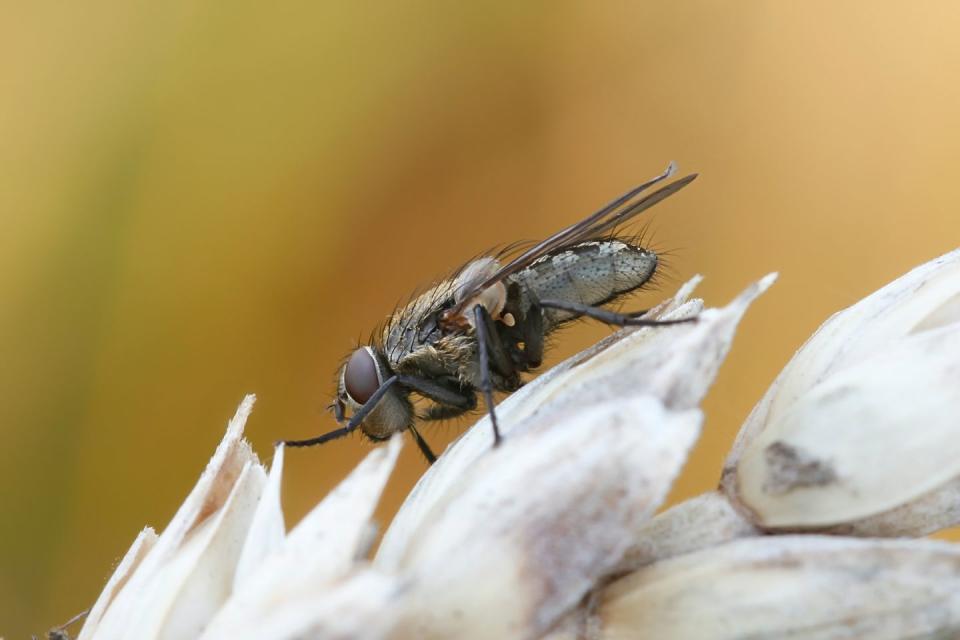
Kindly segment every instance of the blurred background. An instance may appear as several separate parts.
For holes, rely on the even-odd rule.
[[[274,439],[309,437],[334,426],[326,412],[338,361],[411,291],[487,248],[518,239],[538,239],[577,219],[674,159],[701,179],[650,214],[655,246],[670,250],[670,277],[630,305],[648,307],[696,272],[707,276],[699,294],[717,306],[767,271],[780,270],[781,281],[751,309],[708,401],[706,431],[671,499],[675,501],[715,486],[725,452],[740,423],[794,350],[826,317],[905,271],[960,244],[960,83],[959,4],[947,2],[449,3],[389,2],[364,10],[361,3],[94,0],[82,3],[22,3],[4,8],[0,28],[0,577],[0,635],[16,639],[60,623],[89,605],[140,528],[164,526],[203,468],[243,393],[259,395],[247,436],[267,459]],[[284,490],[289,524],[294,522],[372,447],[358,437],[313,450],[290,452]],[[379,515],[385,523],[426,465],[408,445]],[[607,334],[603,326],[584,324],[570,331],[548,361],[553,363]],[[462,421],[423,430],[438,451],[466,426]]]

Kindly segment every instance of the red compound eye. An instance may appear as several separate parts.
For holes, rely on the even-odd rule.
[[[353,353],[346,366],[344,373],[344,383],[345,389],[350,398],[357,403],[362,405],[369,399],[378,388],[380,383],[374,358],[366,348],[360,348]]]

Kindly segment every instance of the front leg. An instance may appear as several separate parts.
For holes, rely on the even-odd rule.
[[[310,439],[302,440],[282,440],[275,442],[275,446],[283,443],[286,447],[307,447],[319,445],[348,435],[359,427],[364,419],[376,406],[392,385],[398,382],[398,376],[394,375],[387,379],[370,397],[349,420],[346,426]],[[334,403],[334,410],[339,422],[344,418],[342,408],[338,403]]]
[[[407,387],[420,395],[441,405],[462,409],[467,411],[476,407],[476,398],[474,392],[463,389],[455,382],[445,384],[425,377],[406,375],[398,375],[398,382],[403,386]]]
[[[470,412],[476,408],[476,396],[474,393],[472,405],[468,407],[458,407],[437,403],[429,407],[423,414],[419,416],[421,420],[430,421],[437,421],[455,418]]]

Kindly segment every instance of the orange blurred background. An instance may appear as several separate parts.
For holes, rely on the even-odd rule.
[[[681,499],[715,486],[724,453],[742,419],[795,349],[827,316],[918,264],[957,246],[960,235],[960,127],[959,4],[846,2],[514,3],[380,3],[374,12],[349,3],[95,0],[83,3],[24,3],[6,8],[0,26],[0,296],[0,436],[0,634],[13,639],[48,628],[90,605],[137,531],[147,523],[161,529],[195,481],[244,392],[259,396],[247,435],[266,458],[277,437],[308,437],[334,426],[326,412],[337,361],[410,291],[491,245],[541,237],[582,216],[674,159],[701,179],[652,213],[656,245],[672,250],[672,279],[631,304],[649,306],[697,271],[707,276],[699,292],[712,305],[723,304],[753,279],[777,269],[782,279],[751,309],[708,401],[705,433],[671,499]],[[316,450],[290,452],[284,493],[290,525],[372,447],[353,437]],[[380,514],[385,521],[425,467],[414,446],[407,445]],[[585,324],[568,332],[550,363],[607,334],[605,327]],[[463,429],[463,423],[424,429],[438,451]]]

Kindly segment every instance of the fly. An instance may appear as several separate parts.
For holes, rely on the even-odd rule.
[[[647,284],[658,266],[657,254],[616,233],[622,224],[688,185],[698,174],[693,174],[648,191],[673,176],[676,168],[672,162],[663,173],[627,192],[593,214],[538,243],[501,265],[502,257],[482,257],[465,265],[453,277],[438,283],[392,315],[368,345],[357,348],[340,369],[337,396],[331,407],[341,428],[311,439],[281,441],[289,447],[315,446],[345,436],[358,429],[374,441],[389,439],[393,434],[407,429],[430,464],[437,458],[417,430],[416,422],[441,420],[462,415],[478,407],[478,393],[483,395],[493,430],[495,447],[502,440],[493,402],[493,391],[512,393],[522,385],[521,374],[535,370],[541,365],[546,337],[572,320],[586,316],[615,326],[663,326],[688,320],[663,321],[640,318],[643,312],[619,313],[602,307]],[[418,414],[411,396],[422,397],[429,405]]]

